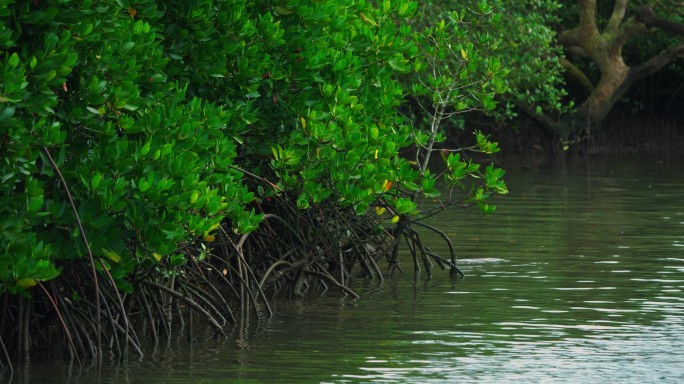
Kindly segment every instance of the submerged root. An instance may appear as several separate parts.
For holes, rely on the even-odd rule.
[[[398,257],[399,244],[402,239],[407,243],[417,274],[423,264],[429,276],[434,262],[458,275],[464,275],[456,265],[455,253],[448,237],[436,228],[417,222],[400,221],[391,233],[379,227],[379,218],[358,216],[351,208],[342,208],[334,202],[323,203],[303,211],[298,209],[295,200],[284,194],[264,206],[259,206],[265,213],[262,225],[249,235],[235,235],[221,227],[214,242],[203,245],[198,242],[183,245],[184,265],[174,265],[170,259],[163,259],[157,264],[135,270],[126,280],[128,287],[119,287],[102,260],[96,260],[100,267],[99,279],[93,278],[90,260],[75,261],[64,266],[61,275],[47,283],[39,283],[31,298],[4,294],[0,322],[0,370],[10,371],[12,359],[28,358],[32,349],[54,349],[55,344],[62,346],[62,355],[74,359],[80,364],[83,359],[92,358],[101,364],[103,352],[108,351],[126,360],[129,350],[142,356],[145,344],[157,344],[182,329],[192,338],[194,317],[213,327],[217,336],[225,336],[225,326],[242,322],[240,316],[272,317],[268,296],[300,296],[313,289],[324,291],[334,289],[355,299],[360,296],[349,287],[353,276],[376,280],[381,285],[385,275],[400,269]],[[438,256],[426,246],[412,224],[436,233],[448,243],[451,254],[449,259]],[[378,263],[381,258],[389,261],[389,270],[383,274]]]

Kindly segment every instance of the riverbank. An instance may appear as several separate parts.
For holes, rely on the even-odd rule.
[[[632,154],[680,158],[684,157],[684,122],[673,119],[650,120],[646,119],[641,119],[631,116],[620,115],[612,118],[596,130],[590,140],[588,149],[590,154]]]
[[[674,118],[656,118],[631,116],[620,114],[614,114],[603,123],[578,136],[574,136],[565,144],[553,143],[537,127],[519,121],[492,128],[493,124],[476,124],[478,128],[491,135],[492,139],[498,142],[501,150],[495,158],[498,163],[507,167],[516,167],[520,166],[537,167],[552,163],[581,160],[585,159],[589,156],[606,156],[611,157],[636,156],[668,162],[684,160],[684,121]],[[455,141],[466,138],[468,134],[458,134]]]

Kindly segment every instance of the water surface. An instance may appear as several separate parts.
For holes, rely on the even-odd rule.
[[[380,286],[360,281],[355,288],[363,297],[358,301],[331,292],[298,300],[281,299],[275,302],[276,317],[268,322],[249,321],[230,330],[231,340],[223,342],[207,335],[189,344],[183,337],[125,365],[107,361],[100,374],[93,368],[78,369],[66,363],[50,364],[38,361],[17,367],[13,383],[115,383],[348,382],[478,382],[682,382],[684,378],[684,174],[680,167],[631,160],[616,162],[597,162],[539,170],[516,170],[507,175],[511,195],[499,200],[496,215],[484,217],[474,211],[453,210],[434,221],[455,240],[460,259],[500,259],[461,264],[467,278],[454,284],[447,272],[436,271],[431,280],[421,275],[414,281],[411,261],[403,262],[405,274]],[[447,250],[435,236],[431,248]]]

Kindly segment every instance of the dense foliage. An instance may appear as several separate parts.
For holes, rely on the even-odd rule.
[[[69,187],[94,256],[112,265],[112,274],[122,287],[128,286],[123,278],[137,267],[153,264],[173,254],[181,243],[215,228],[226,216],[242,232],[254,228],[258,219],[244,207],[254,198],[241,181],[242,175],[233,168],[237,147],[236,138],[246,131],[249,108],[218,105],[241,90],[215,79],[226,67],[215,57],[193,55],[190,49],[203,48],[209,53],[218,52],[202,35],[213,32],[199,25],[187,25],[189,16],[172,7],[164,13],[152,2],[137,4],[139,10],[108,2],[57,3],[36,6],[33,2],[3,3],[6,18],[4,34],[3,121],[4,150],[2,196],[3,290],[19,291],[58,275],[58,260],[74,260],[87,256],[64,189]],[[212,4],[195,4],[199,24]],[[202,97],[208,85],[223,91]],[[240,18],[235,16],[235,25],[225,25],[231,30],[240,31]],[[58,168],[50,167],[47,154],[53,153]],[[57,168],[64,174],[66,185],[57,179]],[[172,36],[187,36],[187,42],[173,41]],[[228,52],[220,52],[224,62]]]
[[[144,294],[152,288],[173,298],[185,297],[188,305],[211,318],[207,311],[227,302],[217,296],[203,296],[199,284],[176,288],[173,281],[194,277],[208,284],[204,271],[224,271],[216,278],[259,293],[274,268],[287,264],[299,286],[305,283],[295,267],[344,288],[345,264],[338,283],[309,252],[336,260],[342,237],[354,248],[358,233],[374,233],[391,240],[385,256],[395,262],[399,236],[406,236],[415,257],[439,257],[421,245],[411,223],[435,211],[417,211],[417,198],[438,198],[437,179],[463,190],[442,204],[477,204],[488,213],[494,209],[484,202],[491,193],[506,193],[502,170],[492,166],[482,169],[458,149],[439,148],[448,171],[435,175],[426,166],[435,141],[440,139],[439,125],[415,126],[397,111],[409,91],[397,78],[411,74],[426,80],[430,91],[449,95],[448,104],[462,111],[474,108],[493,109],[495,92],[502,90],[500,62],[471,44],[459,46],[459,78],[430,77],[452,45],[467,36],[461,27],[471,17],[493,16],[485,2],[475,12],[437,25],[429,34],[414,34],[410,26],[399,22],[415,14],[417,4],[406,0],[385,0],[376,4],[358,0],[269,2],[236,0],[164,1],[26,1],[0,0],[0,176],[0,294],[13,297],[2,316],[20,320],[15,335],[20,351],[28,352],[29,314],[48,310],[27,308],[22,300],[36,300],[35,291],[46,294],[40,303],[66,315],[60,318],[66,332],[81,320],[99,326],[78,331],[100,338],[100,299],[110,317],[117,313],[111,332],[129,340],[127,309],[137,305],[145,309],[152,329],[156,323]],[[301,249],[272,256],[264,236],[292,237]],[[215,248],[233,246],[222,255],[221,266],[203,264],[218,236],[224,241]],[[244,255],[245,234],[258,232],[264,254]],[[470,149],[491,154],[499,149],[480,133]],[[335,226],[335,244],[319,239],[315,227]],[[401,151],[418,145],[420,165],[400,155]],[[363,246],[366,267],[373,264],[373,247]],[[92,302],[70,315],[65,312],[82,301]],[[438,259],[454,268],[453,260]],[[458,87],[463,81],[476,88]],[[121,298],[119,292],[138,295]],[[440,37],[426,42],[427,35]]]
[[[591,132],[590,126],[600,124],[616,105],[621,107],[614,117],[623,116],[625,111],[648,118],[664,118],[677,119],[681,117],[681,74],[681,61],[684,51],[681,38],[684,34],[680,1],[607,0],[589,0],[569,3],[550,0],[533,0],[516,2],[488,1],[495,17],[482,17],[459,24],[467,32],[458,38],[461,46],[472,45],[479,54],[486,52],[489,57],[496,57],[506,71],[500,78],[506,86],[506,92],[498,92],[496,99],[502,106],[486,113],[503,122],[506,130],[521,128],[525,135],[536,136],[551,150],[568,149],[588,138]],[[436,19],[458,19],[459,15],[476,13],[481,3],[477,1],[452,3],[438,0],[421,3],[422,15],[412,21],[417,30],[428,29]],[[452,119],[446,123],[448,128],[464,128],[463,119]],[[459,57],[454,55],[446,60],[457,66]],[[538,142],[530,137],[521,137],[520,141]],[[526,117],[512,121],[506,118]]]
[[[560,3],[553,0],[499,1],[488,1],[485,9],[479,1],[452,2],[440,0],[433,0],[422,4],[423,12],[415,21],[417,29],[428,28],[436,20],[462,18],[461,15],[478,14],[477,19],[470,18],[464,23],[458,23],[463,32],[458,38],[462,46],[469,46],[481,55],[496,59],[505,71],[497,74],[506,88],[498,90],[496,100],[502,104],[502,108],[486,109],[487,114],[506,119],[516,117],[521,106],[534,113],[540,114],[544,113],[557,116],[572,107],[563,100],[567,94],[564,88],[563,70],[559,61],[562,57],[561,49],[555,42],[556,34],[554,27],[559,21]]]

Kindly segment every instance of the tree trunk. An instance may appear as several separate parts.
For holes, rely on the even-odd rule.
[[[601,122],[627,90],[633,81],[629,77],[630,70],[623,62],[621,57],[606,57],[612,64],[601,70],[601,80],[589,96],[578,108],[577,113],[584,118],[590,123]]]
[[[624,63],[621,49],[629,42],[637,37],[646,35],[658,30],[674,35],[684,36],[684,25],[657,18],[650,8],[642,7],[635,12],[636,17],[624,19],[630,0],[616,0],[610,17],[603,31],[599,31],[596,21],[596,0],[579,0],[580,10],[579,26],[559,34],[559,42],[576,57],[588,59],[596,65],[600,72],[600,79],[587,98],[578,107],[576,112],[565,116],[558,126],[558,132],[562,139],[567,139],[573,132],[577,132],[603,120],[619,100],[637,80],[652,74],[664,66],[680,57],[684,57],[684,43],[672,45],[641,64],[631,67]],[[578,68],[567,60],[562,63],[575,79],[581,81],[584,89],[590,89],[586,83],[588,78],[580,73]]]

